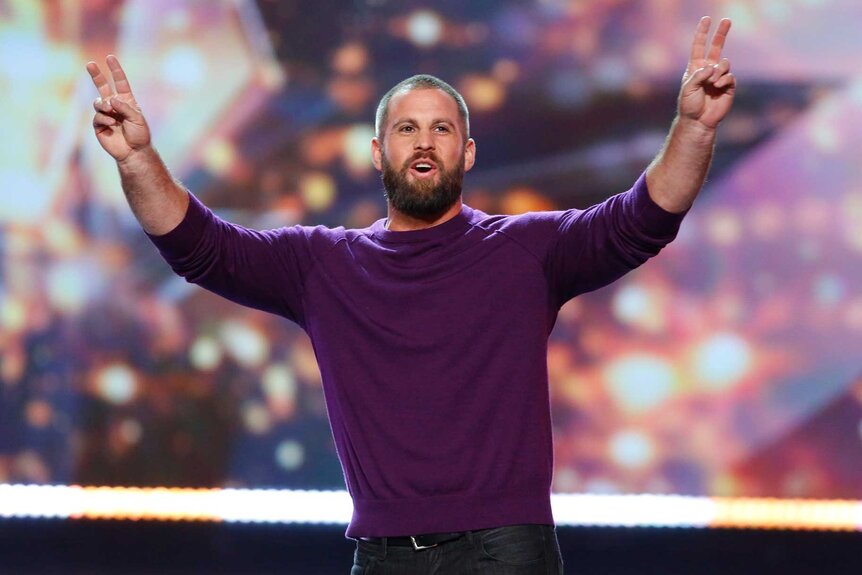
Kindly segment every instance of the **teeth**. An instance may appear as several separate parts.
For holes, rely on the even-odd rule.
[[[423,163],[416,164],[415,168],[429,168],[429,170],[432,166],[430,164],[424,163]]]

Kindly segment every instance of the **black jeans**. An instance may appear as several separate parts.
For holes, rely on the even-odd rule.
[[[469,532],[459,539],[443,543],[436,547],[416,551],[412,548],[372,543],[357,539],[353,566],[349,575],[456,575],[465,574],[526,575],[563,575],[563,566],[554,525],[516,525]]]

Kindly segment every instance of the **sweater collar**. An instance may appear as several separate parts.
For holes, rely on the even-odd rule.
[[[376,221],[370,226],[374,236],[385,242],[398,243],[406,243],[419,242],[439,239],[455,233],[461,232],[470,226],[470,216],[473,210],[464,204],[462,204],[460,212],[446,222],[424,229],[408,231],[392,231],[385,228],[386,222],[385,218]]]

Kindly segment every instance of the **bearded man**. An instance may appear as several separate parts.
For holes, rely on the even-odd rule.
[[[710,19],[705,17],[698,25],[679,96],[678,111],[663,149],[631,189],[590,208],[530,213],[517,216],[489,216],[462,203],[462,180],[476,160],[476,144],[469,136],[469,113],[463,99],[450,85],[429,75],[411,77],[394,87],[380,101],[370,153],[386,189],[388,216],[363,229],[294,226],[259,232],[222,221],[170,176],[151,143],[149,129],[116,57],[106,59],[115,89],[93,61],[87,67],[100,94],[93,123],[99,143],[117,161],[126,198],[139,222],[176,273],[228,299],[293,320],[308,333],[318,359],[331,428],[355,512],[345,534],[357,541],[352,573],[563,573],[550,502],[553,452],[547,369],[547,342],[560,306],[579,294],[607,285],[653,256],[673,238],[706,178],[718,125],[731,108],[737,82],[721,53],[731,22],[723,20],[707,50]]]

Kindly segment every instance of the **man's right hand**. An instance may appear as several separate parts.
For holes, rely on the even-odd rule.
[[[107,78],[94,61],[88,62],[86,67],[99,93],[99,97],[94,102],[95,115],[93,121],[93,125],[97,139],[103,148],[118,162],[126,161],[134,152],[147,148],[150,144],[150,130],[138,104],[133,96],[129,82],[117,58],[110,54],[106,60],[116,92],[114,92]]]
[[[93,125],[98,142],[117,162],[123,191],[134,214],[146,232],[155,235],[163,235],[175,228],[183,219],[189,203],[189,194],[171,175],[151,144],[150,130],[138,104],[133,95],[127,78],[116,56],[109,55],[106,60],[116,92],[112,89],[107,77],[101,73],[98,65],[92,61],[87,64],[87,69],[92,78],[100,96],[94,103],[95,113]]]

